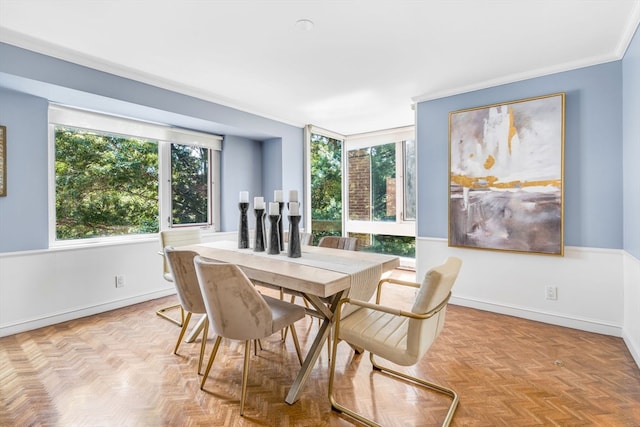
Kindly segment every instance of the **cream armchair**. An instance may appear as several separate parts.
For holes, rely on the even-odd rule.
[[[459,258],[450,257],[441,265],[433,268],[427,272],[421,285],[389,278],[382,279],[378,285],[376,304],[345,298],[340,301],[335,316],[336,320],[332,355],[336,355],[338,343],[342,340],[347,342],[353,347],[370,353],[370,359],[374,369],[385,372],[431,390],[448,395],[452,400],[443,425],[449,425],[456,409],[459,400],[457,393],[453,390],[389,368],[379,364],[374,356],[384,359],[401,366],[411,366],[417,364],[433,343],[443,328],[447,304],[451,294],[451,290],[460,270],[462,262]],[[392,284],[419,288],[411,311],[406,311],[393,307],[380,305],[382,287],[386,284]],[[369,426],[378,426],[379,424],[337,402],[334,395],[334,387],[336,356],[331,361],[329,383],[329,398],[333,409],[346,414]],[[359,307],[351,314],[341,319],[341,313],[345,305]]]
[[[201,370],[205,351],[208,332],[208,324],[204,302],[199,285],[193,261],[197,253],[193,251],[181,250],[177,250],[168,245],[163,251],[168,262],[182,310],[186,313],[181,330],[174,349],[174,354],[178,355],[178,350],[189,325],[192,314],[205,314],[204,321],[198,367],[198,374]]]
[[[214,262],[198,256],[194,260],[197,276],[211,327],[217,335],[201,384],[203,390],[222,338],[245,341],[244,363],[240,407],[240,414],[243,416],[249,367],[251,340],[258,340],[269,336],[289,326],[299,360],[302,365],[302,356],[296,332],[292,324],[305,317],[305,308],[271,297],[261,295],[241,269],[237,265]]]
[[[201,233],[199,228],[177,228],[175,229],[167,230],[160,232],[160,242],[162,250],[159,254],[164,256],[164,248],[168,246],[176,247],[180,246],[201,243]],[[157,315],[176,324],[182,328],[185,320],[185,314],[180,304],[175,304],[170,306],[164,307],[156,311]],[[166,257],[164,257],[163,268],[163,275],[164,279],[170,282],[175,282]],[[167,314],[168,310],[180,309],[180,320],[175,319]]]

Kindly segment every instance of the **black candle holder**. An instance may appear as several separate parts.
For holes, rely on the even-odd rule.
[[[278,202],[279,208],[279,215],[281,220],[278,223],[279,243],[280,250],[284,249],[284,239],[282,215],[283,210],[284,206],[284,202]]]
[[[289,215],[289,232],[288,253],[288,257],[296,258],[301,257],[301,244],[300,239],[299,224],[301,217],[300,215]]]
[[[256,225],[254,243],[254,252],[265,252],[265,242],[266,238],[265,233],[265,221],[264,223],[265,209],[253,209],[256,217]]]
[[[270,225],[270,235],[268,253],[271,254],[280,254],[281,249],[282,247],[280,241],[280,229],[281,219],[280,215],[269,215]]]
[[[239,220],[238,237],[238,248],[242,249],[249,248],[249,240],[248,221],[247,214],[249,203],[247,202],[240,202],[239,204],[240,216]]]

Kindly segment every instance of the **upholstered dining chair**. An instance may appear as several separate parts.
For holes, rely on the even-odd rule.
[[[174,354],[178,355],[178,350],[188,327],[192,314],[206,314],[204,302],[199,285],[193,261],[197,253],[193,251],[183,250],[177,250],[168,245],[163,251],[168,262],[182,310],[186,313],[181,330],[174,349]],[[198,373],[201,372],[202,364],[205,351],[208,332],[208,322],[206,316],[202,330],[201,344],[198,367]]]
[[[240,415],[243,415],[245,402],[249,367],[251,340],[258,340],[269,336],[291,325],[291,333],[299,360],[302,365],[302,356],[296,332],[293,324],[305,316],[305,308],[275,298],[261,295],[241,269],[237,265],[215,262],[198,256],[194,260],[196,272],[203,297],[210,326],[217,336],[201,384],[203,390],[222,338],[245,341],[245,345],[240,407]]]
[[[176,247],[181,246],[200,243],[201,239],[200,229],[188,228],[177,228],[160,232],[160,241],[162,250],[159,254],[164,255],[164,248],[168,246]],[[176,324],[182,328],[185,320],[185,313],[180,304],[174,304],[155,311],[157,315]],[[167,260],[164,256],[163,266],[163,275],[164,279],[170,282],[175,282]],[[167,312],[176,309],[180,309],[180,321],[168,315]]]
[[[355,251],[359,249],[358,244],[358,239],[354,237],[328,236],[323,236],[318,243],[318,247],[325,247],[338,249],[351,250]]]
[[[300,244],[304,246],[305,245],[311,245],[313,236],[312,233],[306,232],[300,232]],[[289,238],[289,232],[284,230],[283,237],[284,242],[288,242]]]
[[[443,264],[433,268],[427,272],[421,285],[388,277],[381,280],[378,286],[376,304],[345,298],[339,302],[336,314],[333,348],[332,354],[336,355],[338,343],[343,339],[353,347],[369,352],[374,370],[379,370],[417,385],[449,396],[452,400],[445,418],[443,425],[448,426],[451,421],[458,404],[458,394],[453,390],[384,366],[376,361],[375,356],[401,366],[412,366],[419,362],[443,329],[447,304],[451,294],[451,290],[461,268],[462,262],[459,258],[449,257]],[[414,287],[419,289],[410,312],[380,304],[382,285],[391,284]],[[337,356],[331,359],[329,383],[329,398],[333,409],[348,415],[369,426],[380,426],[376,422],[337,402],[334,393],[334,385]],[[359,308],[348,316],[341,318],[341,312],[346,304],[355,306]]]
[[[323,236],[318,243],[318,247],[323,247],[346,250],[357,251],[359,248],[359,243],[357,238],[353,237],[331,236]],[[331,358],[331,341],[332,339],[330,334],[327,341],[327,346],[329,358]],[[294,298],[293,296],[291,302],[293,302]]]

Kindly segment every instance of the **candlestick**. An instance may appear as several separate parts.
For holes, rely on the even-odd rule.
[[[280,201],[282,202],[278,202],[278,212],[280,216],[281,220],[278,223],[279,241],[281,250],[285,249],[284,248],[284,242],[283,223],[283,219],[282,215],[284,204],[284,202]]]
[[[254,240],[254,251],[259,252],[265,251],[265,240],[266,240],[264,219],[265,213],[264,209],[253,209],[256,217],[256,226]]]
[[[240,191],[239,196],[239,202],[242,203],[248,203],[249,201],[249,195],[248,191]]]
[[[270,234],[268,253],[271,254],[280,254],[281,249],[278,228],[278,224],[281,218],[279,214],[269,214],[270,226],[270,231],[269,236]],[[278,203],[273,203],[276,205]]]
[[[289,257],[296,258],[301,257],[301,244],[300,240],[299,223],[302,216],[296,215],[289,215],[289,232],[288,255]]]
[[[247,213],[249,206],[248,201],[239,203],[240,216],[239,220],[238,239],[238,248],[244,249],[249,247],[249,239],[248,222]]]

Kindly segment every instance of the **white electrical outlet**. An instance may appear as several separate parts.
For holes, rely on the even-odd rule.
[[[557,300],[557,287],[555,286],[550,285],[545,287],[545,299],[548,300]]]
[[[125,283],[125,277],[122,275],[117,275],[115,279],[115,282],[116,288],[124,287]]]

